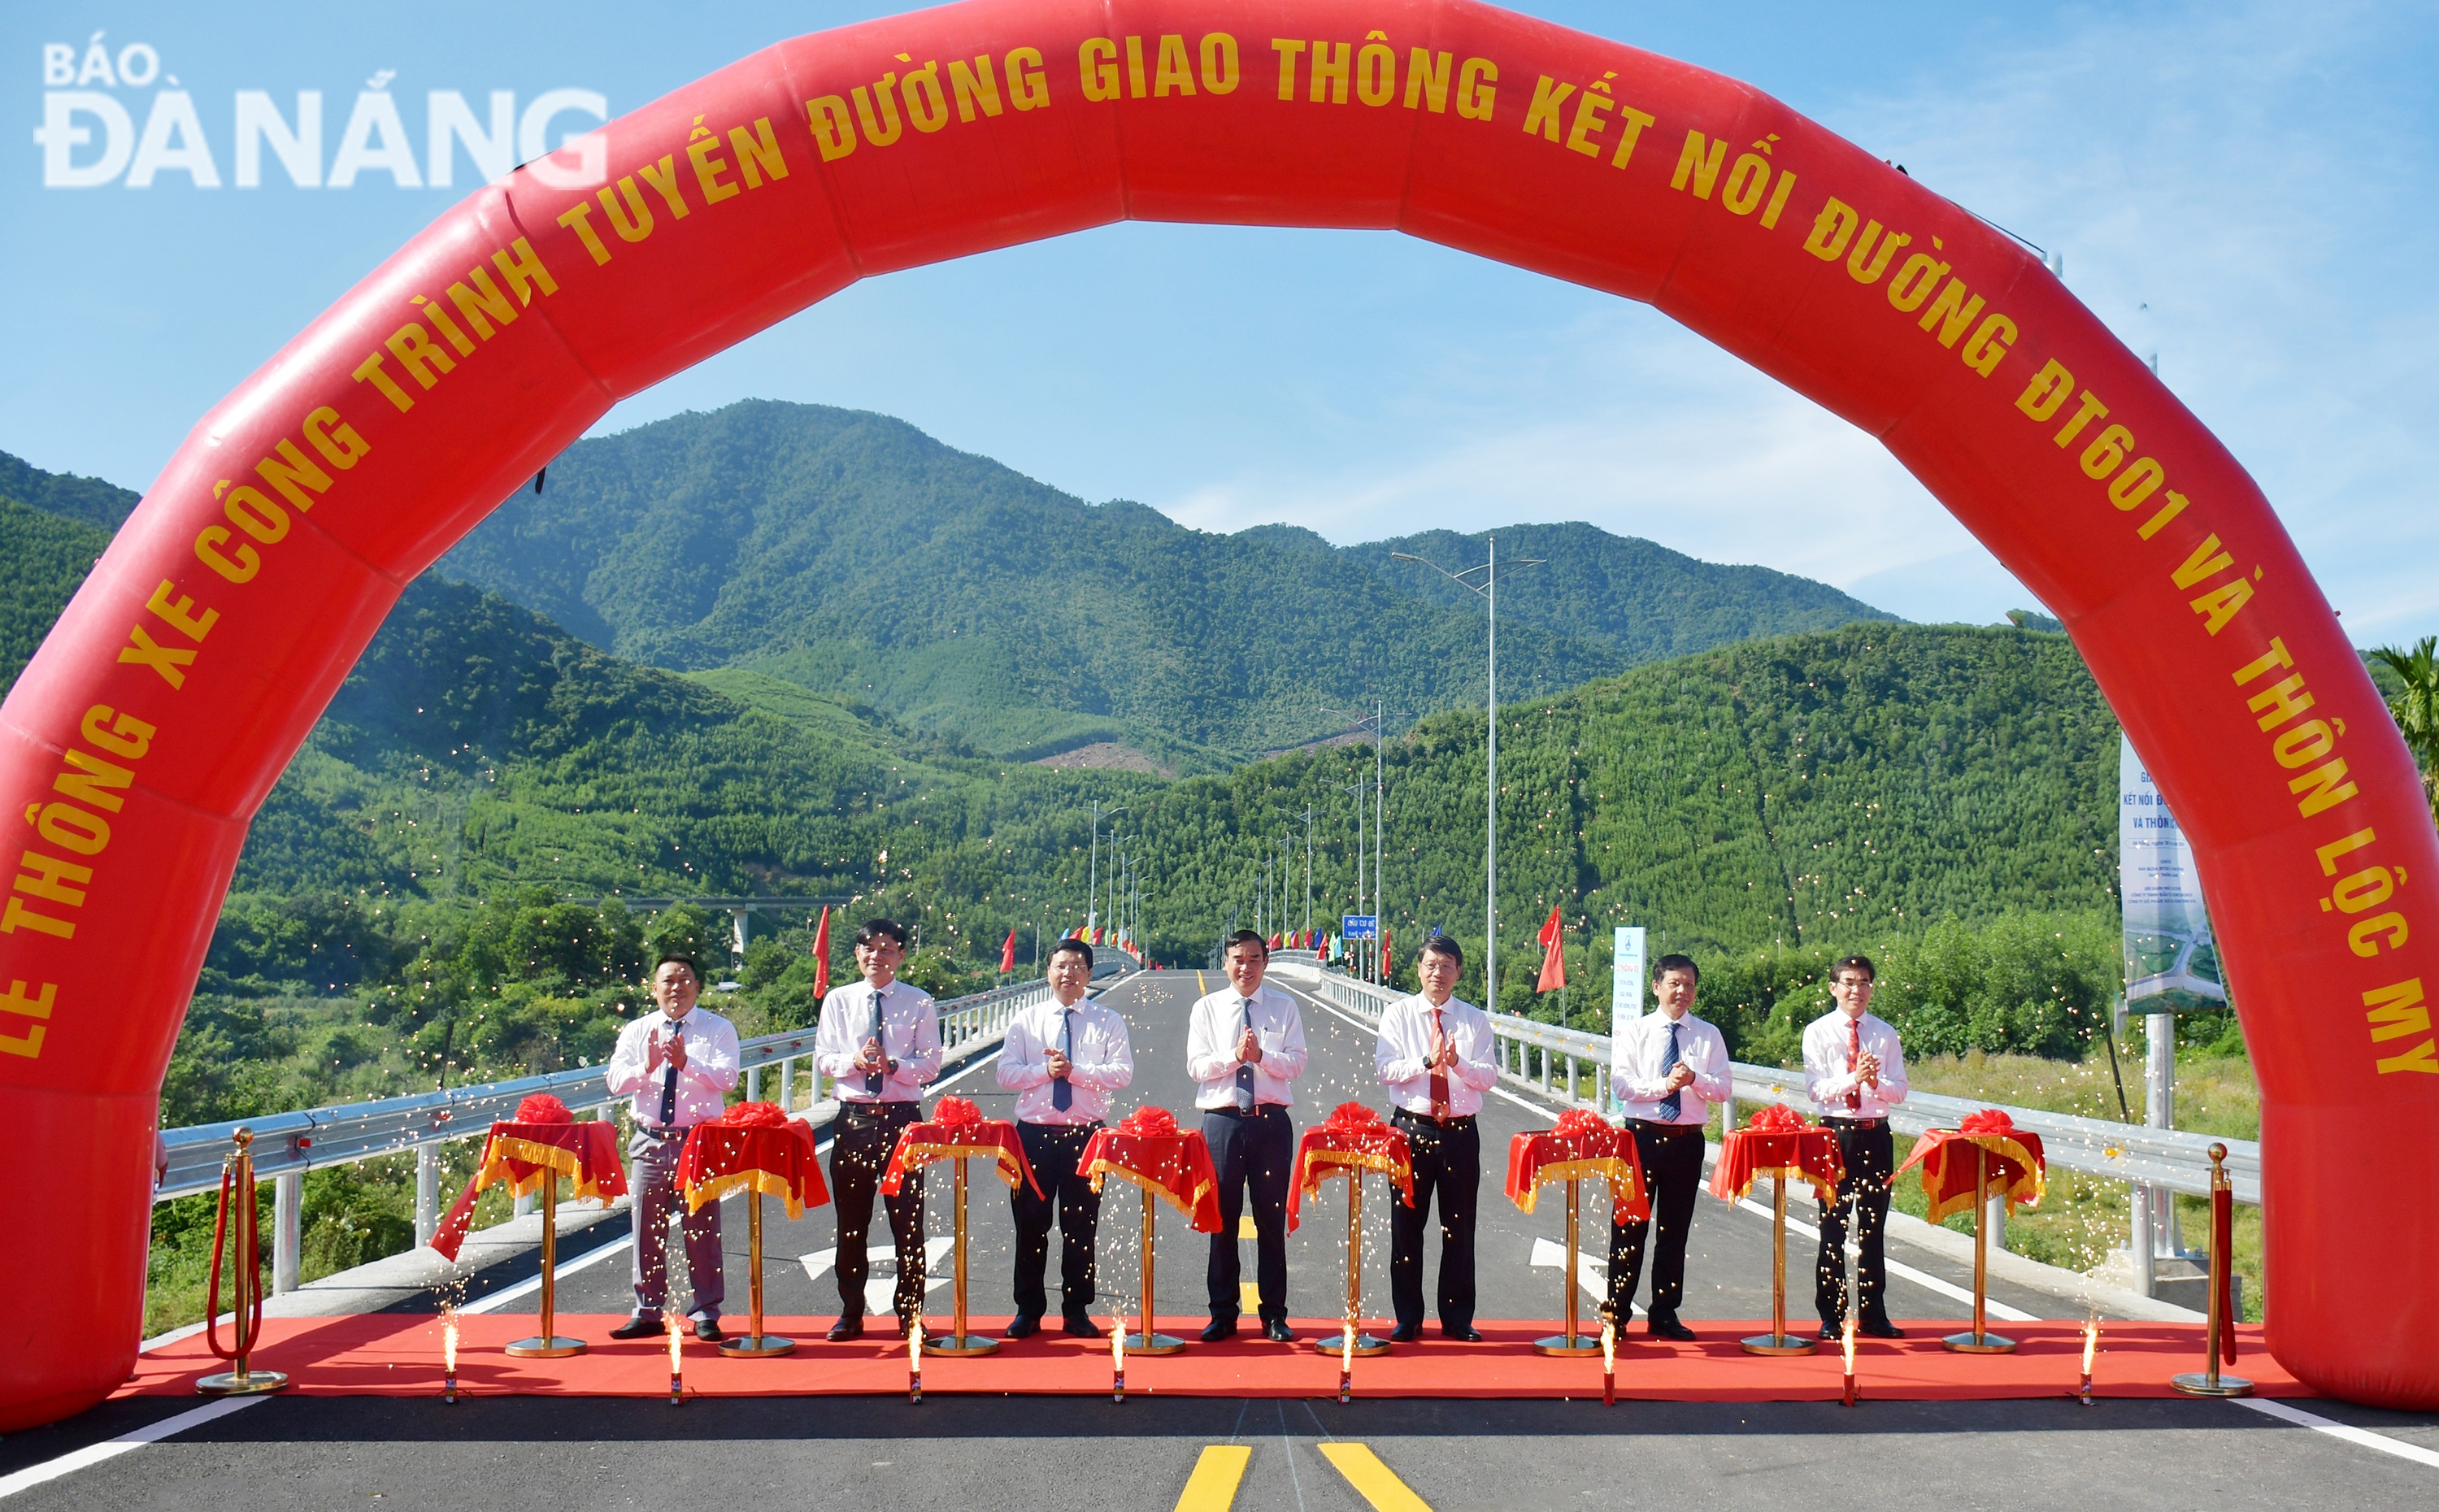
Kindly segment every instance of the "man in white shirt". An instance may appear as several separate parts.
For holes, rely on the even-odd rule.
[[[631,1200],[632,1312],[611,1337],[626,1339],[660,1333],[668,1298],[668,1229],[672,1214],[681,1215],[696,1335],[710,1342],[723,1337],[718,1322],[724,1290],[721,1216],[716,1202],[687,1214],[676,1179],[687,1130],[723,1112],[724,1095],[739,1077],[740,1051],[737,1033],[727,1019],[697,1005],[701,971],[689,955],[668,952],[656,961],[650,992],[658,1009],[624,1025],[605,1071],[612,1094],[631,1097],[633,1132],[628,1147]]]
[[[1648,1332],[1659,1337],[1688,1343],[1698,1336],[1678,1318],[1683,1292],[1684,1258],[1702,1169],[1708,1105],[1727,1100],[1733,1089],[1728,1053],[1718,1028],[1691,1013],[1699,987],[1699,969],[1692,958],[1672,952],[1655,962],[1652,991],[1659,1009],[1629,1023],[1613,1046],[1613,1089],[1633,1135],[1652,1210],[1653,1220],[1611,1222],[1608,1300],[1603,1310],[1623,1332],[1642,1272],[1647,1238],[1655,1219],[1659,1232],[1652,1254]]]
[[[1497,1080],[1489,1019],[1483,1010],[1451,996],[1462,969],[1462,951],[1454,940],[1436,933],[1425,942],[1416,966],[1422,991],[1389,1005],[1381,1016],[1376,1053],[1376,1071],[1395,1105],[1392,1122],[1407,1135],[1412,1160],[1414,1203],[1391,1203],[1391,1290],[1397,1323],[1391,1340],[1409,1343],[1419,1337],[1426,1308],[1422,1276],[1425,1226],[1435,1195],[1439,1205],[1441,1240],[1437,1309],[1444,1337],[1476,1343],[1483,1336],[1472,1326],[1476,1298],[1474,1242],[1482,1159],[1478,1119],[1485,1094]]]
[[[1858,954],[1842,958],[1831,969],[1831,987],[1837,1008],[1807,1025],[1802,1039],[1807,1094],[1837,1137],[1845,1172],[1834,1204],[1822,1205],[1815,1300],[1824,1338],[1839,1338],[1849,1302],[1844,1252],[1849,1215],[1854,1217],[1859,1257],[1853,1285],[1859,1333],[1877,1338],[1903,1338],[1887,1315],[1884,1238],[1894,1165],[1894,1147],[1887,1112],[1906,1096],[1907,1084],[1900,1041],[1893,1026],[1867,1012],[1877,979],[1870,958]]]
[[[894,976],[905,954],[906,930],[891,919],[867,919],[856,934],[855,956],[863,981],[835,987],[824,999],[816,1032],[815,1059],[821,1072],[832,1078],[839,1108],[831,1150],[831,1182],[837,1228],[835,1267],[842,1314],[827,1336],[833,1343],[862,1336],[868,1274],[868,1232],[875,1195],[903,1128],[922,1120],[921,1090],[938,1076],[942,1056],[936,1007],[930,994]],[[900,1339],[906,1337],[921,1314],[925,1268],[923,1172],[908,1172],[899,1195],[882,1198],[895,1242],[897,1276],[894,1297]]]
[[[1130,1084],[1134,1071],[1128,1024],[1118,1012],[1085,996],[1095,963],[1091,947],[1080,939],[1068,938],[1053,948],[1046,973],[1055,999],[1027,1007],[1010,1023],[995,1070],[1000,1087],[1018,1093],[1014,1112],[1019,1136],[1042,1194],[1021,1183],[1010,1194],[1017,1236],[1014,1282],[1015,1313],[1007,1336],[1022,1339],[1037,1331],[1045,1313],[1048,1235],[1055,1211],[1060,1231],[1063,1327],[1070,1336],[1097,1339],[1103,1332],[1089,1312],[1096,1293],[1096,1230],[1101,1199],[1079,1170],[1082,1150],[1106,1119],[1112,1093]]]
[[[1258,1308],[1266,1339],[1292,1343],[1286,1320],[1286,1204],[1293,1156],[1290,1084],[1307,1066],[1307,1046],[1299,1011],[1292,997],[1263,985],[1269,950],[1261,934],[1240,930],[1226,940],[1223,960],[1231,987],[1198,999],[1191,1009],[1187,1051],[1188,1073],[1200,1085],[1196,1100],[1218,1177],[1222,1227],[1212,1238],[1207,1279],[1211,1323],[1200,1337],[1215,1343],[1236,1334],[1240,1307],[1237,1231],[1249,1186],[1255,1227]]]

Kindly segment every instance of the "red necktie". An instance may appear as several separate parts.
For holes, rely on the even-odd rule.
[[[1433,1008],[1432,1052],[1434,1063],[1430,1074],[1429,1090],[1433,1118],[1446,1119],[1451,1112],[1449,1079],[1445,1068],[1436,1064],[1442,1046],[1446,1043],[1441,1009]]]
[[[1852,1074],[1859,1069],[1861,1053],[1860,1039],[1860,1015],[1849,1019],[1849,1070]],[[1860,1080],[1847,1095],[1846,1105],[1850,1111],[1860,1111],[1861,1099],[1861,1089]]]

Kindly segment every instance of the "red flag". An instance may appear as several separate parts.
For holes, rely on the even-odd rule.
[[[1383,921],[1380,927],[1380,952],[1381,973],[1383,981],[1394,980],[1395,971],[1391,942],[1392,931]]]
[[[1536,990],[1538,994],[1564,988],[1566,985],[1562,928],[1558,908],[1554,906],[1551,916],[1537,937],[1545,949]]]
[[[1012,925],[1004,943],[999,969],[1000,972],[1012,972],[1015,969],[1016,931]]]
[[[815,965],[815,981],[813,995],[817,1002],[826,996],[829,984],[829,908],[826,904],[822,910],[812,949],[812,953]]]

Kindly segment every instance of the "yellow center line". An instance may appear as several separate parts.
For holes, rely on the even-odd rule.
[[[1251,1447],[1240,1445],[1205,1446],[1175,1506],[1177,1512],[1229,1512],[1250,1460]]]
[[[1364,1444],[1344,1442],[1323,1442],[1317,1446],[1320,1451],[1376,1512],[1431,1512],[1431,1507],[1405,1484]]]

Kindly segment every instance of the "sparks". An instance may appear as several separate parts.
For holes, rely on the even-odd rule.
[[[2082,1361],[2082,1374],[2088,1379],[2092,1373],[2099,1333],[2098,1318],[2094,1317],[2088,1320],[2084,1335]]]
[[[442,1342],[444,1373],[454,1378],[456,1373],[456,1361],[459,1339],[459,1325],[454,1306],[444,1306],[442,1312]]]

